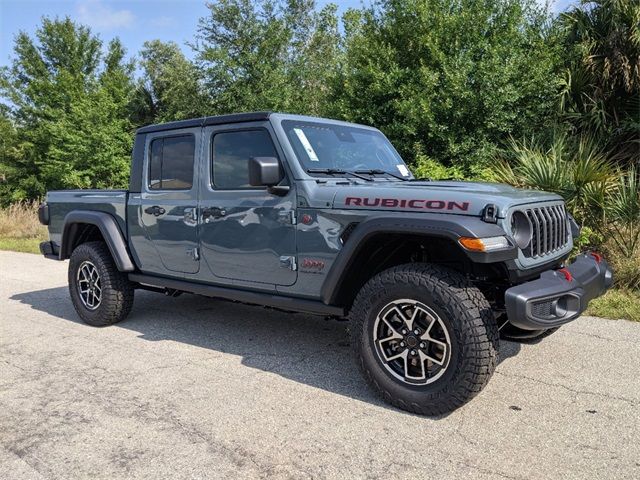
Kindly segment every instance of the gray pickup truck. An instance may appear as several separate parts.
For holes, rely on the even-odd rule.
[[[591,299],[602,294],[612,283],[612,274],[605,260],[595,253],[584,253],[566,265],[578,228],[558,195],[486,183],[416,180],[390,142],[375,128],[332,120],[264,112],[256,112],[194,119],[140,128],[135,136],[129,190],[50,191],[39,211],[40,221],[49,227],[50,240],[39,246],[46,257],[58,260],[70,259],[68,274],[70,296],[77,313],[88,325],[112,325],[129,315],[136,288],[176,295],[185,292],[292,311],[350,319],[351,345],[366,380],[389,403],[412,412],[430,415],[444,414],[464,404],[486,385],[496,366],[499,337],[533,339],[579,317]]]

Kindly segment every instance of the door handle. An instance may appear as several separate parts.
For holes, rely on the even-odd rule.
[[[159,206],[152,206],[145,209],[145,213],[155,215],[153,216],[158,216],[162,215],[166,213],[165,209]]]
[[[202,217],[205,222],[209,222],[211,218],[220,218],[226,216],[226,209],[219,207],[209,207],[202,210]]]

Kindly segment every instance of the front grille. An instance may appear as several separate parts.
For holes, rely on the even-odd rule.
[[[533,229],[533,235],[532,240],[529,245],[523,251],[524,256],[528,258],[537,258],[552,254],[565,247],[569,240],[568,234],[566,208],[563,204],[538,207],[523,210],[528,217],[531,222]]]

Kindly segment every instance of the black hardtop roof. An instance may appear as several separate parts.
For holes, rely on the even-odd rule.
[[[230,114],[197,118],[152,125],[142,127],[137,130],[138,134],[164,131],[194,127],[200,127],[208,125],[218,125],[223,124],[267,120],[272,112],[265,111],[263,112],[253,112]]]

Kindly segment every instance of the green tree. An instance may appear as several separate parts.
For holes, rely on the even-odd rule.
[[[140,64],[143,71],[142,77],[138,83],[134,103],[134,121],[138,125],[189,118],[206,115],[208,107],[207,99],[201,92],[202,88],[200,71],[184,55],[177,44],[173,42],[163,42],[159,40],[146,41],[140,54],[141,58]]]
[[[8,198],[10,193],[10,186],[7,179],[14,177],[17,163],[21,157],[18,147],[17,131],[13,121],[10,117],[8,109],[4,105],[0,105],[0,206],[4,199]]]
[[[125,50],[117,39],[109,43],[105,54],[101,52],[103,42],[86,27],[75,24],[69,19],[44,19],[34,38],[21,31],[16,38],[12,65],[0,72],[0,91],[6,102],[5,107],[9,109],[16,131],[15,155],[9,161],[5,192],[11,201],[42,196],[47,189],[89,187],[117,187],[125,185],[132,141],[129,106],[133,89],[133,63],[125,60]]]
[[[554,116],[556,88],[555,79],[559,53],[546,11],[540,9],[533,0],[383,0],[370,9],[349,12],[345,17],[345,48],[334,96],[335,114],[347,119],[379,126],[397,146],[406,159],[412,162],[417,151],[447,166],[457,166],[468,175],[477,174],[487,165],[497,148],[511,135],[519,136],[546,126]]]
[[[629,163],[640,161],[640,3],[636,0],[596,0],[583,1],[562,16],[562,21],[567,31],[565,60],[567,68],[562,87],[561,110],[576,132],[600,137],[606,147],[612,151],[614,156]]]
[[[289,0],[285,2],[274,0],[220,0],[208,5],[210,11],[208,16],[200,20],[197,42],[194,46],[197,53],[197,62],[204,79],[204,85],[213,114],[268,109],[310,114],[322,113],[326,105],[325,99],[329,90],[329,80],[334,73],[339,42],[339,36],[335,5],[329,5],[316,12],[314,0]]]

